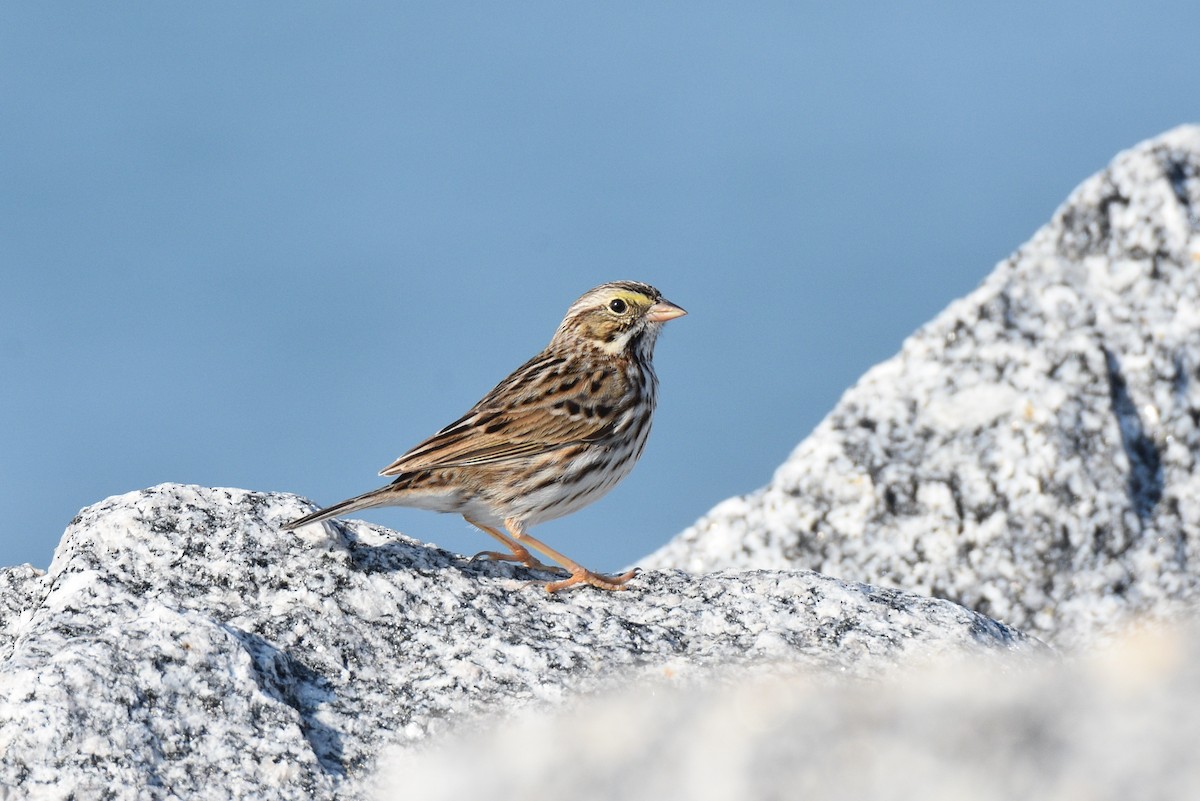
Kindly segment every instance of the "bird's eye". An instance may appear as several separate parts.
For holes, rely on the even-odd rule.
[[[611,311],[617,314],[622,314],[627,310],[627,305],[625,301],[617,297],[610,302],[609,307]]]

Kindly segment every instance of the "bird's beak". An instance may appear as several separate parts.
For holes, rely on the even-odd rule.
[[[648,309],[645,316],[646,321],[661,323],[687,314],[687,312],[682,308],[665,300],[660,300]]]

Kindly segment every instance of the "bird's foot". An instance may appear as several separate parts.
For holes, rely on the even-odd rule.
[[[559,574],[568,573],[565,569],[559,566],[546,564],[540,561],[527,550],[523,550],[510,553],[491,551],[483,551],[473,555],[469,561],[473,563],[480,560],[493,561],[505,561],[519,563],[530,569]]]
[[[625,584],[640,573],[640,569],[636,568],[617,576],[609,576],[581,568],[572,572],[569,578],[564,580],[550,583],[545,586],[545,590],[549,593],[554,593],[573,586],[584,584],[608,591],[621,591],[626,589]]]

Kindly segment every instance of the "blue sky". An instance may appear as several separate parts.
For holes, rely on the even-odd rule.
[[[0,447],[0,564],[45,564],[75,511],[104,497],[167,481],[297,492],[325,505],[381,484],[377,470],[453,418],[547,342],[569,303],[590,286],[623,277],[651,282],[691,314],[669,325],[657,351],[661,403],[646,456],[624,485],[582,513],[538,527],[534,534],[595,569],[615,569],[658,547],[721,499],[758,488],[864,370],[895,352],[906,335],[976,284],[1041,225],[1072,188],[1123,149],[1183,122],[1200,122],[1200,6],[1194,2],[955,4],[675,3],[6,4],[0,11]],[[358,515],[468,554],[493,545],[458,518],[408,510],[379,510]]]

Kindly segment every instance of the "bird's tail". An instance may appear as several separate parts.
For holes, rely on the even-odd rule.
[[[351,512],[388,504],[387,491],[391,489],[391,484],[340,502],[282,525],[281,530],[292,530],[311,523],[318,522]]]

